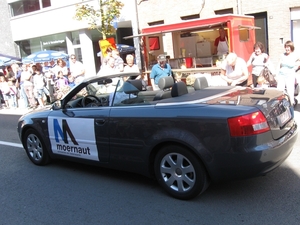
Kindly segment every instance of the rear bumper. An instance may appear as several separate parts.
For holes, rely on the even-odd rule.
[[[296,123],[291,130],[284,136],[278,140],[272,142],[267,144],[262,147],[263,150],[258,150],[260,146],[252,149],[247,149],[247,152],[231,153],[226,153],[214,155],[214,161],[213,165],[215,165],[209,172],[211,176],[211,180],[214,182],[218,182],[228,180],[241,179],[264,175],[265,174],[273,170],[282,164],[292,151],[298,135]]]

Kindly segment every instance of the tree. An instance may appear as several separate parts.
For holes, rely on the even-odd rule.
[[[99,31],[102,35],[103,39],[106,39],[107,36],[115,34],[115,29],[113,25],[113,22],[120,16],[120,12],[124,5],[123,3],[117,0],[99,0],[99,9],[94,9],[94,7],[89,5],[90,4],[76,4],[76,12],[74,18],[75,19],[79,21],[86,20],[88,20],[87,21],[89,25],[88,29],[95,29]]]

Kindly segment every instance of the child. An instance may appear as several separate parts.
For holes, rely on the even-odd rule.
[[[0,90],[2,93],[5,104],[5,108],[9,108],[10,91],[9,85],[6,78],[4,76],[0,76]]]
[[[68,75],[68,83],[70,84],[68,84],[71,88],[75,86],[75,80],[73,76],[72,75]]]
[[[37,99],[39,104],[39,108],[43,108],[45,104],[44,103],[43,95],[44,93],[47,97],[50,94],[47,88],[45,87],[46,83],[46,79],[42,73],[41,72],[39,68],[36,69],[36,74],[33,78],[34,87],[35,93],[35,95]]]
[[[255,87],[260,88],[268,88],[268,84],[266,80],[263,76],[259,76],[257,79],[257,86]]]
[[[17,103],[17,89],[15,85],[14,85],[12,80],[10,80],[9,79],[8,84],[10,91],[9,96],[10,94],[10,100],[12,104],[10,104],[14,109],[17,108],[18,104]]]
[[[63,72],[61,71],[59,71],[57,75],[58,80],[57,78],[55,85],[55,86],[58,91],[61,87],[65,86],[68,86],[68,80],[63,76]]]

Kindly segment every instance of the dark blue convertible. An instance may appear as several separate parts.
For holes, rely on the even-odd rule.
[[[265,89],[254,89],[242,87],[220,86],[216,87],[208,86],[206,79],[202,77],[197,78],[193,86],[187,87],[183,81],[175,83],[171,77],[162,78],[159,83],[160,91],[145,90],[141,81],[129,79],[139,74],[122,73],[100,77],[94,77],[87,79],[70,90],[63,99],[57,101],[49,108],[27,114],[19,118],[18,129],[19,135],[29,159],[36,165],[44,165],[55,159],[64,159],[99,166],[128,171],[155,178],[162,187],[173,197],[181,199],[190,199],[205,191],[211,182],[218,182],[226,180],[246,178],[266,174],[280,165],[290,154],[297,137],[297,126],[294,119],[294,112],[287,95],[275,88]]]

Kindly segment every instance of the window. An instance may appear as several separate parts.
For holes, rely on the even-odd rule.
[[[28,13],[32,12],[37,11],[43,8],[50,7],[51,5],[51,0],[23,0],[19,1],[13,2],[9,4],[12,17]]]
[[[240,41],[248,41],[249,39],[249,30],[246,28],[240,28],[239,31],[239,37]]]
[[[152,26],[164,24],[164,20],[159,20],[161,21],[149,22],[148,25],[151,26]]]
[[[34,38],[27,40],[23,40],[17,43],[19,45],[22,58],[23,57],[25,57],[35,52],[45,50],[53,50],[58,51],[67,52],[66,39],[66,34],[64,33],[59,33],[61,34],[56,34],[35,38]]]
[[[232,14],[233,14],[233,8],[227,8],[229,9],[216,10],[215,13],[217,15]]]
[[[155,37],[149,37],[149,43],[150,49],[151,51],[155,50],[159,50],[160,48],[159,37],[157,36],[153,36]]]
[[[188,20],[200,18],[200,14],[196,14],[192,15],[185,16],[179,17],[183,20]]]

